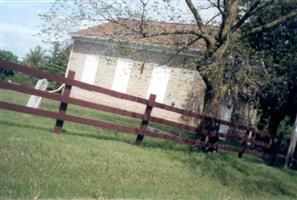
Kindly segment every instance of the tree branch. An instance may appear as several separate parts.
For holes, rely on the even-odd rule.
[[[273,0],[260,4],[260,0],[257,0],[246,12],[242,17],[242,18],[238,20],[236,24],[231,28],[231,31],[234,32],[239,28],[240,28],[245,21],[253,15],[260,10],[273,3],[275,1]]]
[[[215,40],[213,36],[212,38],[208,31],[204,25],[202,21],[202,19],[200,15],[195,7],[192,2],[192,0],[185,0],[195,19],[196,23],[199,28],[201,32],[201,37],[206,41],[208,48],[212,48],[214,46],[215,42]]]
[[[281,17],[271,22],[253,28],[245,34],[243,35],[244,37],[253,34],[258,33],[263,31],[268,30],[277,26],[283,23],[296,16],[297,16],[297,9],[293,10],[288,14]]]
[[[188,49],[190,46],[194,44],[194,43],[202,38],[203,37],[200,36],[196,37],[196,38],[192,40],[184,46],[180,48],[177,49],[175,53],[176,54],[174,54],[167,59],[163,64],[163,65],[169,62],[177,55],[184,50]]]
[[[221,4],[221,0],[217,0],[217,7],[221,14],[223,14],[223,12]]]
[[[236,20],[240,3],[240,0],[231,0],[227,2],[224,1],[224,4],[228,4],[227,5],[224,10],[222,22],[218,36],[218,39],[219,43],[223,43],[227,38],[231,30],[231,28],[234,24]]]
[[[201,37],[201,34],[197,32],[189,30],[184,30],[186,31],[181,31],[167,32],[163,32],[148,34],[150,33],[145,33],[146,35],[146,37],[154,37],[158,36],[171,35],[183,35],[190,34],[195,35]]]
[[[221,23],[223,23],[222,30],[220,32],[220,36],[219,34],[220,39],[223,39],[227,37],[227,34],[229,34],[232,27],[236,20],[237,15],[239,7],[240,0],[233,0],[229,2],[228,7],[224,8],[226,9],[225,13],[226,11],[225,20]]]
[[[220,15],[222,14],[220,13],[218,13],[215,15],[205,23],[205,25],[209,25],[214,19]]]
[[[142,0],[140,0],[141,4],[142,4],[142,8],[141,21],[139,28],[140,28],[140,34],[144,35],[143,36],[143,37],[147,37],[146,36],[144,32],[144,23],[145,11],[147,4],[147,2],[145,2]]]
[[[211,5],[216,8],[217,8],[220,14],[223,14],[223,11],[221,7],[220,0],[217,0],[217,3],[212,2],[211,0],[207,0],[210,4]]]
[[[245,21],[245,20],[249,18],[253,12],[257,7],[260,3],[260,0],[257,0],[247,11],[242,17],[231,29],[233,32],[237,30]]]

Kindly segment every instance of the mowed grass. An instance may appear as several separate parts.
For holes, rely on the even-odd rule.
[[[59,135],[53,134],[54,120],[25,114],[1,110],[0,171],[0,199],[39,198],[43,199],[54,198],[62,198],[67,199],[71,198],[142,199],[297,199],[297,173],[292,171],[286,172],[281,169],[268,166],[260,160],[244,155],[244,159],[238,159],[236,154],[223,152],[208,154],[191,151],[189,147],[162,140],[146,137],[142,147],[133,146],[136,136],[118,132],[65,122],[64,131]],[[137,127],[140,121],[122,118],[70,105],[68,113],[90,118],[108,121]],[[27,95],[1,90],[1,101],[5,101],[25,105],[28,98]],[[41,108],[49,110],[58,111],[58,103],[50,101],[43,101]]]

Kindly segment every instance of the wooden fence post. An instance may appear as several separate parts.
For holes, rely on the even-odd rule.
[[[54,133],[58,133],[57,134],[61,132],[64,122],[65,121],[58,118],[56,121],[56,123],[54,129]],[[67,84],[66,84],[62,94],[63,97],[67,99],[68,98],[69,98],[72,86]],[[65,114],[67,109],[68,103],[65,102],[61,102],[60,105],[59,112],[59,116]],[[75,75],[75,72],[70,70],[66,78],[69,79],[74,79]]]
[[[244,137],[241,139],[243,139],[241,143],[241,146],[238,153],[238,157],[240,158],[242,157],[244,152],[245,152],[246,147],[249,134],[251,130],[248,128],[245,133]]]
[[[145,111],[140,127],[138,131],[137,137],[135,143],[136,145],[140,145],[142,143],[144,136],[142,133],[142,131],[146,129],[149,123],[150,118],[153,107],[155,102],[156,96],[157,95],[151,94],[150,94]]]

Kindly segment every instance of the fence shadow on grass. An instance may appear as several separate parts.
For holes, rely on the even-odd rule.
[[[131,135],[124,134],[120,132],[116,131],[114,131],[111,133],[101,133],[95,132],[97,133],[92,133],[88,131],[85,132],[81,131],[76,131],[65,129],[64,131],[63,129],[63,134],[76,136],[92,138],[102,140],[109,140],[126,143],[127,144],[134,145],[135,141],[135,135],[129,134]],[[165,150],[176,151],[181,151],[190,150],[189,146],[184,145],[175,143],[170,141],[160,140],[146,137],[140,147],[147,148],[152,148]],[[105,129],[101,129],[99,130],[103,130]]]
[[[61,134],[72,136],[75,136],[91,138],[101,140],[109,140],[126,143],[127,144],[134,145],[135,139],[135,135],[133,134],[124,134],[120,132],[116,131],[113,131],[108,133],[104,133],[105,129],[102,129],[98,128],[96,132],[75,130],[70,128],[71,129],[64,129]],[[174,142],[162,140],[155,139],[147,137],[148,138],[145,138],[143,143],[141,146],[145,148],[153,148],[165,150],[176,151],[182,151],[189,150],[189,147],[184,145],[174,143]],[[0,120],[1,125],[2,124],[7,124],[5,125],[12,126],[22,128],[33,129],[38,130],[52,134],[52,125],[48,126],[43,126],[36,124],[28,124],[8,121],[6,120]]]
[[[33,125],[20,123],[3,120],[0,120],[0,124],[5,124],[11,126],[22,128],[25,128],[38,130],[43,131],[47,131],[51,132],[52,130],[52,128],[43,126],[39,126],[35,124]]]

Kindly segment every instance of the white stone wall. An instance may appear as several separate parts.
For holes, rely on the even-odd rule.
[[[188,69],[185,65],[184,58],[171,62],[165,63],[166,58],[162,58],[162,55],[155,54],[147,51],[138,52],[126,50],[125,53],[120,52],[121,50],[105,47],[101,45],[93,43],[80,42],[76,41],[69,62],[68,69],[76,72],[75,77],[76,80],[83,81],[90,83],[94,80],[94,84],[106,88],[124,91],[128,94],[140,97],[147,98],[149,91],[156,91],[164,96],[160,100],[162,103],[180,108],[186,108],[196,112],[202,111],[204,100],[205,84],[197,71]],[[111,97],[107,95],[87,91],[74,87],[70,96],[99,103],[136,112],[143,113],[145,109],[145,105],[132,102]],[[152,115],[183,123],[184,121],[179,114],[174,113],[158,109],[153,109]],[[152,74],[162,72],[164,74],[157,78],[162,79],[162,77],[166,80],[158,82],[158,84],[166,84],[166,86],[160,86],[160,92],[157,87],[152,89],[152,85],[150,86],[152,79]],[[195,98],[195,105],[188,103],[189,98]],[[97,61],[96,71],[93,66],[89,69],[83,69],[91,64],[96,65]],[[129,64],[122,69],[118,67],[119,64],[125,65],[126,60]],[[87,80],[87,74],[95,71],[95,74],[89,74],[91,80]],[[120,81],[113,78],[120,77]],[[119,85],[122,80],[123,86]],[[155,69],[159,67],[159,71]],[[177,63],[181,60],[180,64]]]

